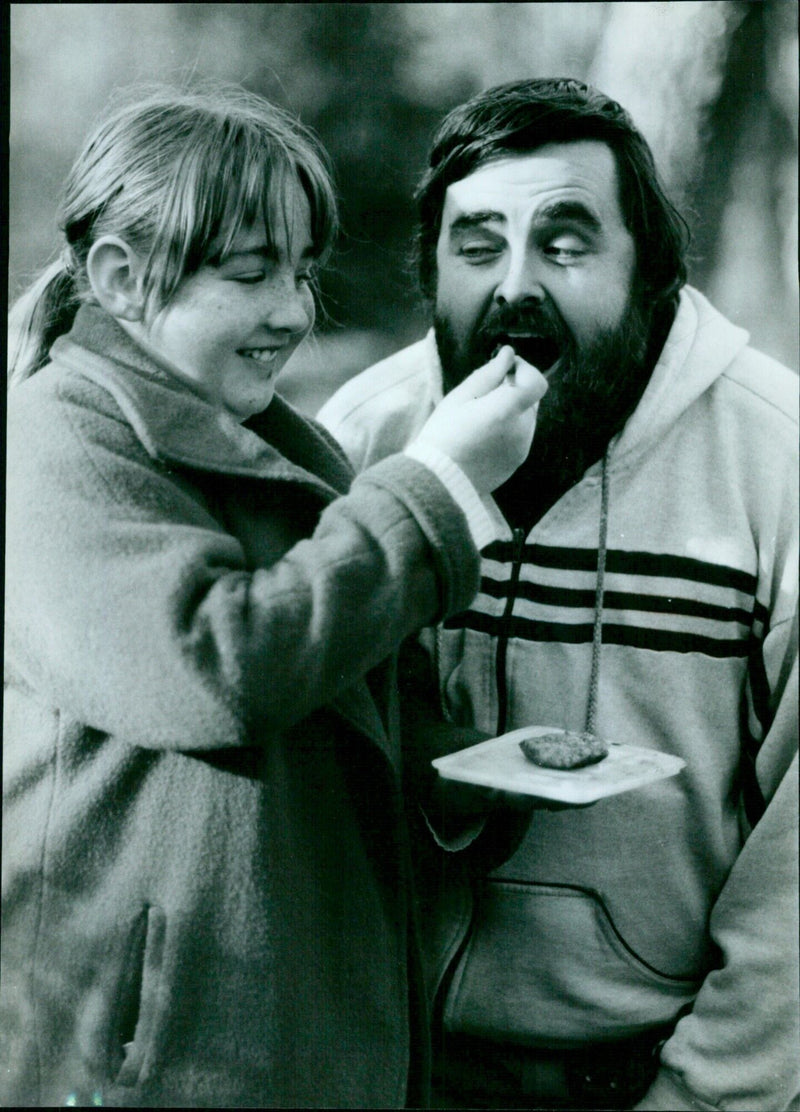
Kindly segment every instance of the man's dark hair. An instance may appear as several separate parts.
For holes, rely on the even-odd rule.
[[[569,78],[537,78],[504,84],[482,92],[448,113],[434,137],[428,167],[416,191],[419,225],[415,247],[422,293],[433,300],[436,286],[436,250],[446,189],[491,160],[530,152],[545,144],[590,139],[605,142],[615,154],[623,219],[636,244],[639,284],[653,311],[673,301],[686,280],[686,254],[689,242],[689,227],[662,189],[650,148],[626,111],[615,101],[585,83]]]

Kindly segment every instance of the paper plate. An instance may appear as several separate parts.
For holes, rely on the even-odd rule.
[[[522,738],[563,731],[559,728],[542,726],[522,728],[434,760],[432,764],[444,778],[508,792],[534,796],[569,804],[581,805],[637,788],[677,774],[686,766],[681,758],[654,750],[625,744],[610,743],[608,756],[594,764],[571,770],[550,769],[537,766],[525,757],[519,745]]]

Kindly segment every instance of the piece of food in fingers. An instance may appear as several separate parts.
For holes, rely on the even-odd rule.
[[[539,767],[567,770],[583,767],[599,762],[609,754],[608,745],[594,734],[586,732],[554,731],[554,732],[523,738],[519,744],[526,758]]]

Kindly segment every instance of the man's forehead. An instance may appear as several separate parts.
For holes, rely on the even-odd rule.
[[[501,157],[481,165],[472,173],[449,186],[445,198],[443,225],[447,225],[463,214],[495,212],[499,217],[520,206],[537,206],[551,201],[555,196],[570,195],[600,210],[608,217],[619,215],[616,162],[612,151],[605,143],[595,140],[582,140],[577,142],[547,144],[529,153]]]

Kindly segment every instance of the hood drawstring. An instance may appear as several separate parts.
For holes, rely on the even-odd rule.
[[[601,509],[599,529],[596,585],[593,632],[592,659],[585,728],[585,732],[595,735],[596,729],[600,658],[602,639],[602,619],[605,567],[606,563],[609,498],[609,449],[607,449],[602,459],[601,486]]]

